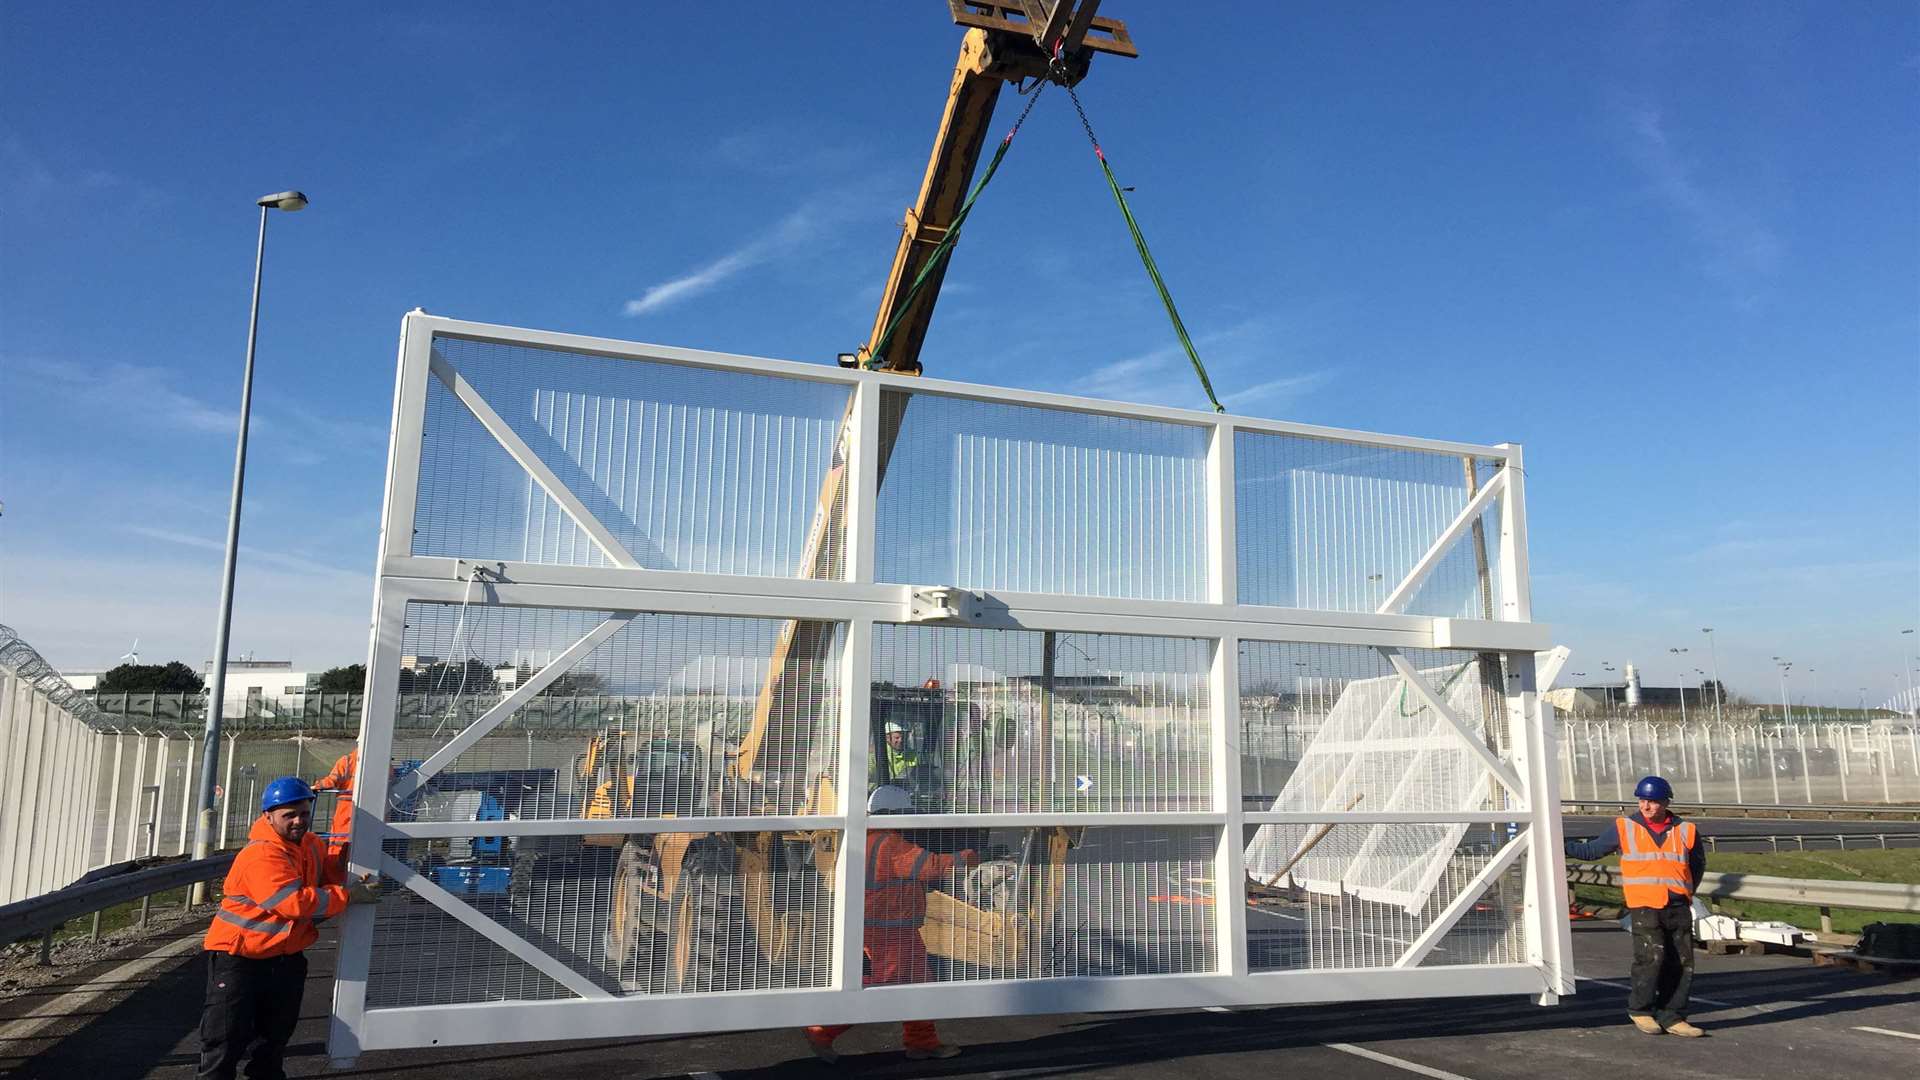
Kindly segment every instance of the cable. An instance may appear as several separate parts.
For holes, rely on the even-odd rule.
[[[1178,312],[1177,308],[1152,256],[1142,233],[1092,128],[1084,108],[1071,84],[1063,82],[1091,144],[1149,277],[1159,294],[1177,336],[1185,351],[1214,410],[1223,413],[1227,410],[1218,399],[1204,366]]]

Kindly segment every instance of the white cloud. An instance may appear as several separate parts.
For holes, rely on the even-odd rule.
[[[1258,408],[1270,411],[1280,409],[1333,379],[1334,371],[1319,368],[1268,378],[1258,378],[1290,364],[1269,320],[1256,317],[1198,337],[1194,343],[1222,404],[1239,413]],[[1184,348],[1175,340],[1153,350],[1094,368],[1071,386],[1073,392],[1093,397],[1195,408],[1210,408]]]
[[[823,226],[820,213],[810,204],[787,214],[767,233],[688,273],[648,287],[640,297],[626,301],[623,311],[628,317],[646,315],[707,292],[742,272],[794,251],[818,235]]]
[[[371,581],[369,574],[345,569],[292,554],[263,550],[242,544],[239,549],[241,560],[265,564],[300,575],[338,580],[344,578],[356,581]],[[130,525],[125,527],[128,532],[167,543],[224,553],[225,545],[221,540],[150,526]]]
[[[237,428],[238,414],[193,397],[173,387],[174,372],[165,368],[114,362],[93,366],[68,361],[15,357],[7,360],[9,371],[52,390],[83,392],[90,407],[146,419],[160,426],[210,433],[232,434]]]
[[[1660,106],[1644,100],[1619,104],[1618,110],[1628,132],[1627,152],[1660,199],[1680,216],[1707,252],[1709,273],[1737,284],[1776,272],[1784,259],[1784,245],[1779,236],[1751,211],[1728,194],[1701,180],[1698,169],[1676,144]]]

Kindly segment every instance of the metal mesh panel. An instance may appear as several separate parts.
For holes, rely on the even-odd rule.
[[[874,632],[869,781],[898,783],[912,791],[919,812],[1166,811],[1211,809],[1212,788],[1207,685],[1209,646],[1199,639],[879,624]]]
[[[601,988],[618,993],[653,994],[820,987],[832,980],[832,903],[822,872],[838,847],[838,834],[640,834],[626,838],[555,836],[390,841],[387,850],[488,918]],[[383,900],[378,911],[369,1007],[565,997],[573,994],[417,895],[405,893]]]
[[[1242,727],[1254,732],[1248,741],[1264,748],[1275,745],[1271,725],[1281,720],[1280,746],[1299,739],[1300,757],[1278,762],[1274,770],[1284,776],[1267,809],[1290,812],[1454,812],[1505,808],[1512,799],[1453,727],[1412,691],[1379,652],[1366,647],[1244,642],[1241,665],[1243,696],[1256,704],[1251,711],[1243,700]],[[1445,853],[1466,833],[1465,825],[1384,824],[1341,835],[1356,838],[1352,848],[1324,841],[1314,850],[1322,864],[1337,853],[1347,861],[1331,879],[1373,901],[1397,903],[1415,910],[1431,893]],[[1451,711],[1497,751],[1505,744],[1505,713],[1483,679],[1499,686],[1499,672],[1486,670],[1474,653],[1408,649],[1404,657]],[[1288,826],[1261,826],[1246,853],[1249,872],[1259,878],[1277,874],[1299,855],[1300,840]],[[1242,762],[1244,778],[1251,763],[1254,778],[1244,790],[1265,793],[1265,757]]]
[[[413,893],[397,890],[382,899],[377,909],[366,1002],[368,1008],[436,1005],[489,1001],[565,999],[576,995],[514,955]],[[476,907],[510,917],[503,904],[479,903]]]
[[[882,848],[882,833],[869,831],[870,881],[877,875],[882,887],[869,889],[866,912],[869,985],[886,982],[936,982],[1209,972],[1215,969],[1214,913],[1210,885],[1218,832],[1208,828],[1075,828],[1041,826],[1025,829],[911,831]],[[918,967],[911,930],[875,925],[899,913],[902,892],[915,886],[887,885],[919,860],[916,848],[941,856],[971,848],[987,860],[970,870],[953,870],[928,883],[925,923],[918,933],[929,955],[924,970]],[[875,857],[897,862],[894,870],[874,870]],[[1063,850],[1064,864],[1050,870],[1049,857]]]
[[[684,367],[516,345],[437,337],[436,353],[453,364],[558,479],[646,568],[729,574],[840,578],[844,547],[838,512],[827,529],[818,519],[823,492],[831,506],[844,498],[836,466],[849,391],[833,384]],[[498,443],[435,378],[429,385],[413,551],[418,554],[593,566],[613,565],[556,501],[499,450]]]
[[[1206,429],[1144,420],[924,395],[884,394],[882,443],[897,425],[898,439],[885,467],[877,507],[877,576],[882,581],[1143,599],[1202,600],[1207,577],[1205,464],[1208,436]]]
[[[1241,603],[1346,611],[1376,611],[1469,501],[1467,459],[1436,453],[1243,431],[1234,436],[1239,598]],[[1420,614],[1481,617],[1480,583],[1471,534],[1441,564],[1405,610]],[[1497,547],[1498,529],[1484,535],[1490,556]],[[1477,464],[1480,483],[1489,477],[1489,462]]]
[[[838,773],[839,656],[845,640],[841,623],[802,622],[779,667],[769,665],[785,625],[781,620],[640,613],[428,781],[428,792],[485,791],[498,804],[490,808],[523,819],[727,814],[772,815],[831,812],[814,798],[820,780]],[[604,611],[415,602],[410,604],[403,646],[402,703],[420,709],[394,738],[394,765],[425,759],[615,613]],[[396,806],[388,810],[392,820],[416,820],[425,809]],[[745,746],[755,749],[753,769],[743,777],[735,767]]]
[[[1307,849],[1287,873],[1255,876],[1268,890],[1247,910],[1248,963],[1251,971],[1345,969],[1393,966],[1441,914],[1449,909],[1509,838],[1506,826],[1476,826],[1442,848],[1430,895],[1414,908],[1369,897],[1367,890],[1341,878],[1353,871],[1353,853],[1372,848],[1371,860],[1391,857],[1374,844],[1374,825],[1303,825],[1264,826],[1286,850]],[[1422,961],[1422,965],[1524,962],[1523,858],[1496,877]],[[1446,826],[1421,825],[1430,839],[1437,840]]]

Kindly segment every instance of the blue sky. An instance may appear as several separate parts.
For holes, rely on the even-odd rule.
[[[1706,659],[1701,626],[1716,626],[1720,669],[1736,691],[1776,696],[1770,655],[1792,657],[1796,697],[1885,700],[1919,645],[1920,545],[1920,10],[1908,4],[1273,6],[1250,26],[1243,7],[1115,2],[1144,58],[1099,61],[1082,94],[1222,394],[1236,413],[1527,447],[1536,613],[1576,650],[1574,671],[1635,660],[1660,684]],[[939,2],[677,15],[663,5],[347,5],[274,20],[253,6],[7,4],[0,42],[0,616],[64,667],[106,666],[138,636],[144,659],[209,655],[258,194],[299,186],[313,207],[272,221],[234,647],[318,667],[363,657],[398,320],[407,310],[823,363],[860,343],[925,156],[959,38]],[[1172,405],[1200,401],[1063,95],[1043,100],[966,231],[923,360],[939,376]]]

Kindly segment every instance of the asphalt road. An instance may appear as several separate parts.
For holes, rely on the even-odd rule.
[[[841,1073],[860,1076],[1130,1077],[1253,1078],[1294,1075],[1346,1080],[1403,1080],[1410,1075],[1467,1080],[1683,1075],[1690,1080],[1795,1078],[1870,1080],[1911,1075],[1920,1055],[1920,983],[1814,967],[1801,957],[1699,957],[1694,1017],[1713,1037],[1695,1042],[1640,1035],[1625,1023],[1623,979],[1629,964],[1629,940],[1611,924],[1581,923],[1574,934],[1580,993],[1551,1008],[1512,998],[1204,1011],[1018,1017],[945,1022],[942,1036],[967,1050],[951,1062],[909,1063],[898,1053],[897,1033],[876,1024],[843,1037]],[[195,933],[151,943],[133,955],[89,965],[48,987],[0,1002],[0,1069],[25,1078],[144,1077],[184,1080],[192,1074],[204,974]],[[347,1072],[327,1073],[324,1044],[334,946],[330,936],[314,948],[307,999],[290,1054],[290,1074],[476,1080],[512,1077],[773,1078],[830,1076],[791,1031],[369,1053]]]

